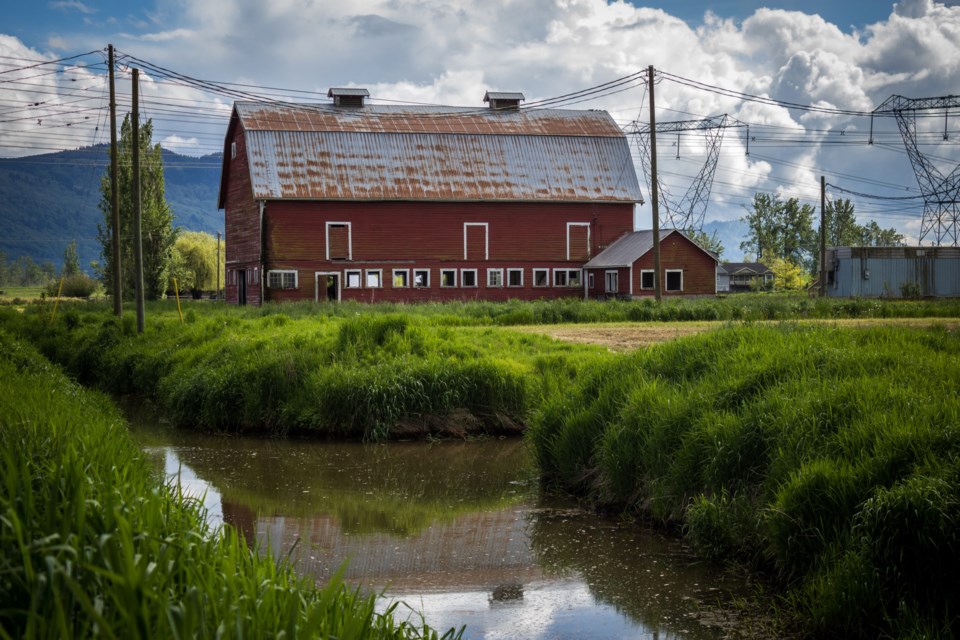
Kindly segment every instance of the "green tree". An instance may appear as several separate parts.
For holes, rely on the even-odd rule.
[[[6,255],[4,251],[0,251],[0,286],[4,286],[9,284],[9,267]]]
[[[757,261],[765,262],[775,258],[782,258],[794,264],[799,265],[809,270],[813,267],[816,253],[817,235],[813,228],[814,207],[807,204],[801,204],[796,197],[783,201],[778,196],[764,193],[757,193],[754,197],[752,208],[742,220],[747,223],[749,230],[747,238],[740,245],[741,250],[752,253],[755,249]]]
[[[220,283],[224,282],[223,263],[223,251],[220,256],[221,264],[217,265],[217,240],[213,235],[203,232],[181,232],[178,237],[174,246],[174,267],[172,275],[176,277],[181,291],[189,289],[196,298],[203,291],[216,288],[217,269],[220,268]]]
[[[902,246],[905,240],[904,236],[893,228],[884,229],[880,228],[876,222],[871,220],[866,226],[862,227],[861,244],[864,246]]]
[[[706,250],[713,253],[719,258],[723,253],[725,249],[717,236],[715,231],[711,234],[707,234],[705,231],[691,228],[684,231],[684,233],[700,246]]]
[[[827,233],[826,242],[827,247],[855,246],[861,242],[863,228],[857,223],[853,205],[849,199],[838,199],[827,202],[824,212],[824,222]]]
[[[79,274],[81,270],[80,268],[79,257],[76,246],[76,241],[71,241],[64,250],[63,259],[63,264],[61,272],[62,276],[71,276]]]
[[[144,296],[148,299],[157,299],[165,294],[168,284],[172,250],[178,231],[173,225],[173,215],[166,201],[161,146],[152,144],[152,121],[148,120],[139,130],[142,252],[143,260]],[[121,280],[125,297],[132,297],[135,290],[133,250],[133,220],[134,204],[132,190],[132,163],[133,137],[131,120],[129,114],[124,119],[118,144],[119,169],[118,175],[120,214]],[[103,218],[102,224],[98,224],[98,239],[101,245],[102,266],[99,273],[105,288],[111,292],[114,272],[111,238],[111,190],[109,169],[101,179],[101,199],[99,205]]]

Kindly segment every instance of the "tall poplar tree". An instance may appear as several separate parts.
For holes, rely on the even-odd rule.
[[[171,252],[179,230],[173,227],[173,216],[165,197],[162,152],[160,144],[152,145],[152,120],[148,121],[139,128],[142,253],[143,259],[144,295],[146,299],[158,299],[166,293],[171,263]],[[120,238],[121,268],[124,297],[131,298],[135,290],[133,235],[134,202],[132,191],[132,163],[133,137],[131,120],[129,113],[122,123],[118,146],[119,169],[118,174],[120,217]],[[112,291],[114,271],[111,237],[111,182],[108,168],[101,180],[101,197],[99,208],[103,216],[103,222],[98,224],[98,239],[101,245],[102,262],[99,272],[106,291]]]

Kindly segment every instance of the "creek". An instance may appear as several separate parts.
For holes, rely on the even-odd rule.
[[[421,614],[434,630],[467,625],[465,638],[678,638],[707,639],[728,637],[739,625],[729,601],[749,592],[743,581],[699,562],[681,543],[622,520],[598,516],[568,501],[547,495],[540,489],[527,445],[519,439],[461,442],[365,444],[211,436],[143,424],[133,427],[134,436],[172,483],[204,502],[211,523],[229,523],[280,559],[290,558],[301,573],[323,583],[344,564],[347,583],[382,592],[380,610],[399,600],[396,614],[418,620]]]

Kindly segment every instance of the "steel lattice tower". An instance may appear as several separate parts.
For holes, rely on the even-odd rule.
[[[689,131],[702,131],[706,140],[707,154],[705,162],[682,198],[678,201],[672,198],[658,176],[657,187],[661,197],[660,223],[662,227],[701,231],[719,156],[724,130],[731,127],[745,127],[746,125],[725,114],[720,116],[713,116],[697,120],[656,123],[656,134],[679,133]],[[648,189],[652,189],[651,180],[650,137],[651,133],[649,124],[635,122],[626,130],[634,135],[637,145],[644,175]]]
[[[912,99],[894,94],[873,111],[874,116],[891,114],[895,117],[918,182],[924,202],[924,209],[919,240],[921,245],[927,236],[932,236],[933,244],[958,246],[958,222],[960,211],[957,204],[960,193],[960,164],[948,175],[944,176],[919,149],[917,141],[916,116],[918,111],[944,110],[945,123],[950,109],[960,107],[960,96]],[[873,122],[871,117],[871,130],[870,143],[873,144]],[[945,124],[944,139],[948,136]]]

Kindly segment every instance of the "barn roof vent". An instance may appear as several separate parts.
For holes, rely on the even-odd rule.
[[[524,94],[517,92],[495,92],[487,91],[482,101],[489,103],[489,107],[494,110],[519,110],[519,103],[525,99]]]
[[[333,98],[335,106],[342,107],[364,107],[364,98],[369,97],[369,90],[362,88],[329,88],[327,96]]]

